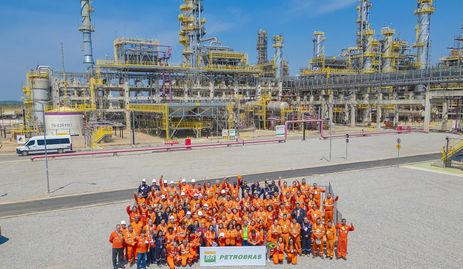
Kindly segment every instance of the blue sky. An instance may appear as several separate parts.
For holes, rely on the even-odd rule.
[[[306,66],[312,52],[312,33],[316,30],[325,31],[327,36],[326,49],[328,55],[338,55],[341,49],[354,45],[356,28],[355,21],[357,0],[205,0],[205,15],[208,20],[208,36],[218,36],[225,45],[247,52],[251,63],[256,62],[256,34],[259,28],[265,28],[271,36],[282,33],[285,38],[284,56],[289,61],[291,74],[296,74],[300,68]],[[1,0],[0,5],[0,49],[1,53],[0,72],[0,100],[19,100],[22,94],[21,87],[25,82],[25,72],[37,65],[50,65],[57,71],[61,71],[61,54],[60,43],[64,42],[65,58],[65,67],[67,71],[83,71],[81,47],[82,36],[77,30],[80,23],[80,5],[78,0]],[[181,63],[181,48],[178,44],[178,24],[177,17],[182,0],[96,0],[94,4],[96,12],[92,17],[96,30],[93,37],[95,59],[103,59],[112,55],[112,40],[117,36],[152,38],[159,39],[163,44],[172,45],[174,52],[173,62]],[[413,43],[415,36],[414,30],[416,22],[413,12],[416,7],[416,0],[374,0],[371,18],[372,24],[378,34],[383,26],[393,26],[403,39]],[[432,17],[432,58],[435,63],[439,58],[447,54],[447,48],[453,44],[453,36],[458,33],[463,21],[460,13],[463,7],[463,0],[437,0],[435,4],[438,11]],[[269,55],[273,55],[273,51],[269,50]]]

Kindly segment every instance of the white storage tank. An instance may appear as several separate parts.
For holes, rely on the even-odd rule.
[[[268,111],[277,112],[282,112],[280,111],[285,110],[289,109],[289,104],[286,102],[272,101],[268,103],[267,107]]]
[[[83,132],[83,114],[80,112],[58,111],[53,111],[49,112],[46,112],[45,115],[46,126],[47,130],[47,134],[52,135],[81,135]]]
[[[48,78],[42,77],[35,77],[31,79],[31,93],[33,101],[33,111],[34,117],[38,122],[42,123],[43,119],[44,106],[46,106],[50,99],[50,83]]]

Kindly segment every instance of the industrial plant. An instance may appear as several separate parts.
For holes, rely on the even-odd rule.
[[[344,125],[349,127],[394,128],[400,125],[416,128],[443,130],[460,129],[461,105],[463,94],[463,36],[457,36],[448,56],[435,65],[430,64],[431,16],[436,11],[432,0],[417,0],[417,8],[409,11],[416,16],[416,39],[412,42],[400,39],[397,30],[390,27],[376,28],[369,22],[374,0],[359,0],[356,23],[357,33],[351,46],[332,56],[326,55],[324,46],[329,46],[329,36],[336,33],[326,33],[319,29],[313,32],[313,56],[307,67],[302,67],[297,76],[290,76],[285,54],[285,40],[282,34],[270,35],[265,29],[256,29],[258,59],[249,59],[247,53],[237,51],[221,42],[219,38],[207,35],[207,20],[204,15],[207,0],[183,0],[179,8],[179,42],[183,47],[183,63],[172,64],[172,44],[163,44],[158,40],[121,37],[113,40],[114,59],[95,60],[92,51],[92,35],[97,34],[92,23],[93,9],[91,0],[81,0],[81,31],[83,46],[83,62],[87,72],[59,72],[48,66],[39,66],[27,73],[24,94],[25,116],[19,130],[27,134],[40,133],[45,119],[48,133],[55,134],[88,135],[93,143],[98,143],[116,127],[129,132],[134,129],[169,140],[181,136],[221,135],[223,130],[238,130],[253,129],[272,130],[290,120],[321,119],[332,125]]]

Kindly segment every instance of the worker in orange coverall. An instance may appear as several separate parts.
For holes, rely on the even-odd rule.
[[[352,231],[354,231],[354,226],[352,223],[349,225],[346,224],[346,219],[342,219],[341,224],[338,223],[336,227],[337,227],[338,233],[338,242],[337,251],[338,257],[336,258],[342,258],[346,260],[347,251],[348,239],[348,233]]]
[[[284,259],[285,245],[282,237],[280,236],[277,241],[276,246],[271,252],[271,255],[273,259],[274,264],[276,265],[282,263]]]
[[[327,258],[332,259],[333,259],[334,255],[334,251],[336,238],[336,227],[331,223],[333,222],[329,221],[326,228],[326,241],[327,255],[326,253]]]
[[[124,242],[123,235],[121,229],[121,225],[117,224],[119,225],[116,225],[116,230],[111,233],[109,239],[109,241],[112,245],[112,258],[113,266],[115,269],[122,265],[123,258],[124,252]]]

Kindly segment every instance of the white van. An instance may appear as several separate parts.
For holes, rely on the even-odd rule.
[[[58,153],[60,154],[66,152],[72,151],[72,145],[71,136],[46,136],[47,153]],[[17,154],[25,156],[36,153],[45,153],[45,143],[44,136],[36,136],[31,138],[22,146],[16,148]]]

